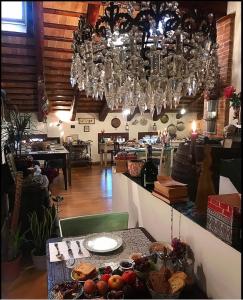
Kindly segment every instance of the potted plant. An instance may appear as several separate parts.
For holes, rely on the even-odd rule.
[[[53,203],[53,206],[47,208],[43,206],[42,214],[38,215],[36,211],[32,212],[29,216],[30,224],[30,229],[32,236],[32,242],[34,247],[32,251],[32,259],[35,267],[40,270],[46,270],[46,242],[49,238],[54,237],[55,232],[56,228],[56,211]]]
[[[5,225],[5,228],[2,228],[1,237],[2,235],[2,260],[1,264],[3,277],[6,280],[12,280],[16,279],[19,275],[21,271],[21,249],[23,244],[25,240],[25,233],[21,233],[20,228],[14,231],[9,231]]]

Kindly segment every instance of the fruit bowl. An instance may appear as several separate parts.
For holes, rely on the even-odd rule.
[[[78,282],[72,281],[66,281],[55,285],[50,292],[49,297],[49,299],[65,299],[63,298],[75,299],[79,298],[83,293],[83,289],[82,285]]]

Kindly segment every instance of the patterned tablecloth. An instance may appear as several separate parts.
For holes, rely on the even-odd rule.
[[[142,228],[134,228],[126,230],[113,232],[118,236],[122,238],[123,242],[122,247],[111,253],[105,254],[99,254],[91,253],[91,256],[84,258],[75,260],[75,265],[72,266],[72,268],[67,267],[67,261],[54,262],[50,262],[49,251],[49,243],[58,242],[63,240],[67,240],[67,238],[61,238],[49,239],[47,242],[47,255],[48,277],[48,295],[55,284],[61,283],[64,281],[71,281],[71,271],[74,266],[82,261],[91,262],[98,268],[108,263],[118,263],[123,259],[129,258],[130,254],[134,252],[140,252],[146,255],[150,254],[149,253],[149,245],[154,239]],[[73,237],[68,240],[74,240],[81,237]]]

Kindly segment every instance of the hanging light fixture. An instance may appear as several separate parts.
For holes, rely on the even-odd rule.
[[[122,108],[123,110],[128,109],[132,115],[137,106],[142,115],[147,108],[152,113],[157,109],[157,115],[161,113],[162,108],[174,108],[178,106],[181,97],[188,95],[194,96],[203,91],[211,91],[217,87],[219,72],[217,56],[216,31],[215,20],[212,14],[204,18],[197,10],[185,13],[179,10],[177,2],[145,1],[122,1],[118,2],[110,2],[104,9],[104,15],[96,23],[95,28],[87,23],[85,18],[80,16],[78,27],[73,34],[73,56],[71,68],[71,86],[77,85],[79,90],[85,90],[87,96],[90,96],[97,100],[105,98],[108,106],[111,110]]]

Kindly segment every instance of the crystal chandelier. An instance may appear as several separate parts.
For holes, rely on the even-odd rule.
[[[91,96],[97,100],[101,100],[105,97],[108,107],[112,110],[120,108],[129,110],[132,115],[137,105],[142,115],[147,108],[152,114],[156,110],[159,115],[162,109],[172,109],[177,107],[181,97],[188,95],[194,96],[204,91],[211,91],[216,88],[219,76],[219,72],[217,56],[216,31],[216,23],[212,13],[205,17],[196,10],[191,12],[183,12],[179,10],[177,2],[138,1],[111,2],[106,6],[104,15],[96,23],[95,28],[87,23],[85,18],[80,16],[78,27],[73,34],[73,56],[71,68],[71,83],[73,87],[77,84],[78,90],[85,90],[87,96]]]

